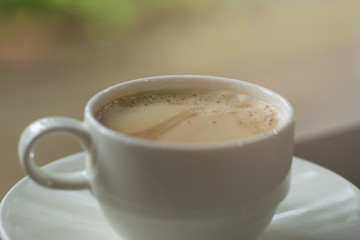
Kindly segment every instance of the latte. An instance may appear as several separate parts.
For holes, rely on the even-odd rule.
[[[149,140],[182,143],[198,143],[219,142],[239,140],[272,131],[278,126],[281,118],[281,113],[272,105],[247,94],[241,94],[227,90],[191,89],[181,89],[161,89],[145,91],[117,98],[100,109],[97,113],[97,119],[104,125],[109,128],[124,134]]]

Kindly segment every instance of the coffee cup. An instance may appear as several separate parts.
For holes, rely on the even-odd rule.
[[[84,120],[80,121],[62,117],[49,117],[35,121],[24,130],[19,141],[19,156],[22,167],[33,180],[42,186],[55,189],[70,190],[88,189],[96,199],[107,221],[118,234],[125,239],[168,240],[256,239],[270,222],[278,205],[289,191],[290,172],[294,129],[294,119],[293,110],[289,102],[278,94],[263,87],[239,80],[208,76],[175,75],[145,78],[124,82],[104,90],[92,97],[85,107]],[[84,170],[70,173],[54,173],[43,170],[34,162],[34,152],[39,141],[53,134],[67,134],[78,139],[86,153]],[[110,115],[110,120],[118,119],[121,124],[130,119],[121,130],[103,120],[105,116],[114,107],[121,117]],[[235,126],[240,123],[253,134],[243,136],[231,135],[236,131]],[[232,121],[234,126],[218,139],[219,132]],[[214,134],[210,134],[212,126],[216,126]],[[185,135],[187,126],[194,126]],[[134,134],[125,131],[134,127]],[[181,134],[182,141],[176,141]],[[262,124],[270,127],[263,129]],[[174,105],[178,110],[171,110]],[[160,133],[152,134],[159,129]],[[161,137],[166,135],[172,138]]]

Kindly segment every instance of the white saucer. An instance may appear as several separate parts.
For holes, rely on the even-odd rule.
[[[360,191],[345,179],[324,168],[304,160],[294,157],[291,180],[292,180],[290,193],[281,204],[269,227],[265,230],[260,240],[360,240]],[[0,230],[1,240],[69,240],[73,239],[96,240],[102,239],[111,240],[121,240],[106,223],[97,205],[96,201],[88,191],[67,191],[46,189],[38,185],[26,177],[19,182],[10,190],[1,203],[0,214],[1,219]],[[55,172],[66,172],[84,169],[83,152],[59,160],[46,166],[46,168]]]

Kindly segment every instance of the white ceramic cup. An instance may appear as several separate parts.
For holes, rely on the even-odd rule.
[[[100,207],[111,226],[126,240],[211,240],[254,239],[263,231],[270,221],[279,203],[286,195],[289,189],[289,172],[292,160],[292,151],[294,128],[293,109],[285,99],[272,91],[256,85],[238,80],[217,77],[180,75],[145,78],[126,82],[113,86],[97,94],[86,104],[84,122],[60,117],[50,117],[38,120],[27,127],[22,134],[19,144],[19,155],[23,168],[34,181],[46,187],[58,189],[89,189],[98,202]],[[113,131],[99,123],[94,116],[102,106],[119,97],[151,88],[168,88],[201,87],[220,89],[229,89],[241,93],[248,93],[276,106],[284,116],[283,121],[274,131],[243,140],[205,144],[180,144],[150,141],[129,136]],[[87,165],[83,171],[72,173],[56,174],[40,169],[34,162],[34,150],[38,142],[50,134],[71,134],[78,139],[87,153],[85,161]]]

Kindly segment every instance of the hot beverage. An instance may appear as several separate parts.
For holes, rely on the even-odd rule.
[[[146,139],[150,140],[183,143],[202,143],[226,141],[232,141],[247,138],[274,130],[278,125],[281,119],[281,113],[273,106],[268,103],[247,94],[241,94],[227,90],[221,90],[182,88],[172,89],[161,89],[145,91],[120,97],[107,104],[99,110],[96,116],[99,121],[109,128],[124,134]]]

